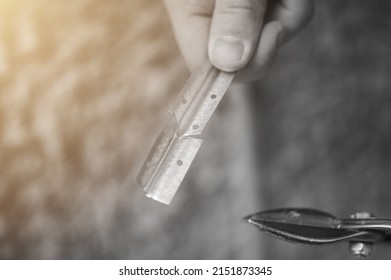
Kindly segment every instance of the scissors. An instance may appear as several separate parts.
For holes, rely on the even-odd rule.
[[[384,243],[391,243],[391,219],[376,219],[370,213],[362,212],[355,213],[349,218],[340,219],[328,213],[314,209],[306,208],[281,208],[255,213],[244,218],[244,221],[254,226],[263,232],[277,238],[294,243],[313,245],[321,245],[345,241],[350,241],[350,253],[358,257],[368,257],[371,253],[373,249],[373,244]]]

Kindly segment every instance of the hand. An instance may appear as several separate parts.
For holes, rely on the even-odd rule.
[[[214,66],[224,71],[238,71],[238,77],[242,80],[252,80],[260,78],[260,74],[270,63],[275,55],[278,48],[293,37],[306,26],[313,14],[313,0],[165,0],[166,6],[169,13],[181,52],[190,70],[196,69],[208,58]]]

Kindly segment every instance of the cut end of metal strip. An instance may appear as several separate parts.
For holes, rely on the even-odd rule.
[[[155,194],[151,192],[147,192],[146,190],[146,195],[147,197],[159,202],[163,204],[169,205],[171,202],[173,197],[172,195],[160,194]]]
[[[147,196],[153,199],[168,205],[170,204],[192,163],[194,158],[199,150],[203,141],[202,139],[190,138],[184,137],[186,138],[173,139],[167,153],[161,160],[160,164],[156,167],[152,176],[146,182],[144,186],[143,186]]]

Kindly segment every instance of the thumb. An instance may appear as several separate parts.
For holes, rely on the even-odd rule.
[[[263,22],[264,15],[266,10],[266,0],[216,0],[210,31],[208,47],[208,52],[209,58],[213,65],[221,70],[230,72],[242,69],[250,60],[254,54],[258,44]]]

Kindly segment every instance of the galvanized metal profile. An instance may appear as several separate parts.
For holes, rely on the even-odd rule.
[[[155,142],[136,179],[144,189],[147,196],[165,204],[170,204],[174,196],[183,180],[203,142],[201,135],[207,124],[227,90],[234,77],[234,73],[228,73],[220,71],[208,63],[200,70],[191,74],[169,112],[171,116]]]

